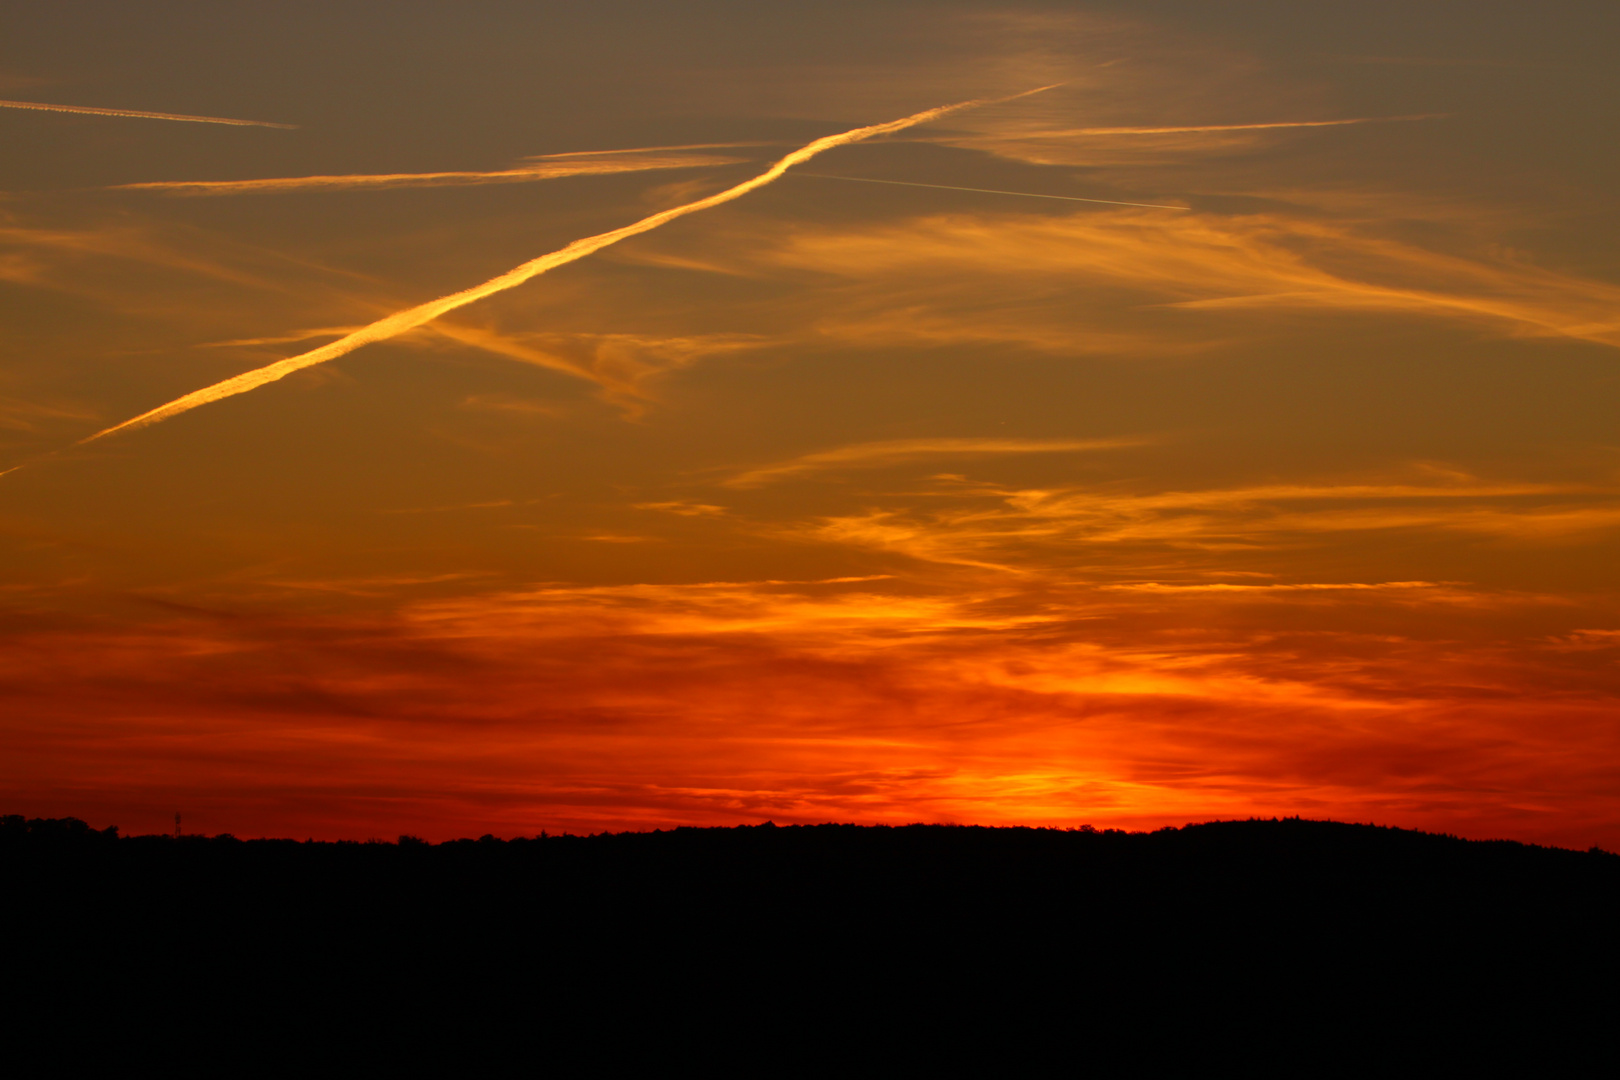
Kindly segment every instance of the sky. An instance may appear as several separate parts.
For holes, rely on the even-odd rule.
[[[0,14],[0,791],[6,811],[147,830],[319,837],[510,835],[760,822],[943,822],[1148,828],[1216,818],[1299,815],[1576,846],[1620,846],[1620,148],[1620,73],[1611,60],[1620,9],[1596,2],[1068,2],[293,2],[271,5],[20,0]]]

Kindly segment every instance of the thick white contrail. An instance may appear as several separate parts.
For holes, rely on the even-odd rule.
[[[390,315],[324,346],[242,374],[187,395],[81,440],[78,446],[120,432],[146,427],[200,406],[249,391],[303,369],[340,357],[365,345],[389,339],[431,321],[448,312],[523,283],[540,274],[585,257],[622,240],[647,232],[681,217],[726,203],[776,180],[793,166],[830,149],[922,124],[963,109],[1024,97],[1053,87],[1044,87],[1006,98],[968,101],[934,108],[901,119],[860,128],[816,140],[784,156],[763,173],[719,193],[649,216],[628,226],[574,241],[562,249],[540,256],[486,282]]]
[[[587,159],[531,165],[508,170],[383,174],[321,175],[224,181],[158,181],[116,185],[107,190],[141,191],[180,196],[212,196],[246,194],[270,194],[294,191],[411,188],[520,183],[564,177],[733,164],[746,159],[708,155],[667,153],[640,157],[621,156],[599,161]]]
[[[296,129],[298,125],[281,123],[145,111],[18,101],[0,100],[0,107],[117,117],[155,119],[240,126],[257,126],[284,129]]]

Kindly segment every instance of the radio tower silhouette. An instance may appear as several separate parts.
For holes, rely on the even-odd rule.
[[[181,814],[177,811],[175,814],[175,837],[178,841],[181,837]]]

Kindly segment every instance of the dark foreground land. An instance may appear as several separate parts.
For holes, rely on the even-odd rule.
[[[361,906],[370,922],[385,914],[428,916],[435,906],[480,900],[537,916],[546,914],[672,916],[767,924],[793,914],[824,924],[901,917],[910,923],[970,910],[1023,912],[1022,922],[1114,909],[1196,923],[1219,914],[1311,923],[1333,915],[1411,917],[1446,912],[1446,927],[1519,913],[1549,936],[1620,913],[1620,856],[1595,848],[1583,852],[1507,841],[1473,841],[1404,829],[1296,819],[1212,822],[1154,831],[958,826],[758,826],[447,841],[435,844],[416,839],[323,842],[192,835],[120,836],[116,827],[98,831],[80,820],[0,817],[0,864],[14,902],[30,897],[69,907],[156,903],[176,928],[259,914],[343,920]]]
[[[282,1008],[291,1000],[316,1017],[386,1002],[400,1014],[557,1016],[700,1007],[738,1019],[829,1008],[850,1023],[926,1015],[942,1031],[997,1009],[1057,1032],[1076,1015],[1110,1009],[1234,1010],[1282,1028],[1350,1005],[1396,1023],[1436,1024],[1456,1013],[1521,1031],[1533,1010],[1550,1011],[1573,1032],[1608,1026],[1620,956],[1620,855],[1478,841],[1397,829],[1292,819],[1210,823],[1150,832],[961,827],[764,826],[528,839],[319,843],[215,837],[118,836],[72,820],[0,819],[0,867],[9,913],[11,970],[39,991],[86,1003],[104,990],[114,998]]]

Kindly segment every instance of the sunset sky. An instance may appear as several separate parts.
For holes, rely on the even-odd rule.
[[[1620,6],[1580,0],[1164,0],[991,3],[493,0],[244,4],[20,0],[0,23],[0,500],[0,811],[154,830],[323,837],[504,835],[753,822],[956,822],[1145,828],[1222,817],[1297,815],[1620,849],[1620,256]],[[824,150],[738,197],[667,221],[350,349],[345,336],[568,247],[734,188],[816,140],[966,102],[981,103]],[[336,355],[261,386],[93,437],[200,390],[331,344]]]

